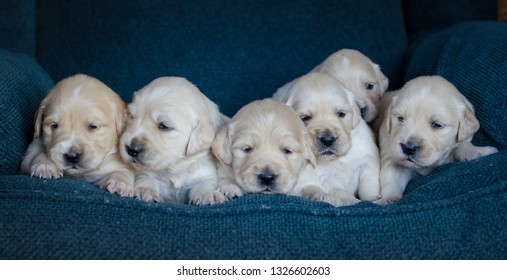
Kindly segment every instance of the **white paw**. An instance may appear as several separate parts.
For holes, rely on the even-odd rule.
[[[118,181],[114,179],[110,179],[104,184],[106,184],[105,189],[111,193],[116,194],[123,197],[134,197],[135,195],[134,187],[133,186],[122,181]]]
[[[208,205],[219,204],[224,202],[228,200],[228,197],[219,191],[217,190],[211,191],[205,190],[207,191],[200,191],[196,193],[190,198],[189,202],[190,204],[199,205]]]
[[[30,171],[32,177],[37,177],[41,179],[43,178],[46,179],[55,179],[63,177],[63,174],[53,162],[49,161],[42,161],[33,164]]]
[[[241,197],[244,193],[242,189],[237,185],[233,183],[222,183],[219,188],[220,192],[221,192],[230,199],[237,197]]]
[[[311,186],[309,187],[305,187],[302,191],[302,197],[312,200],[317,201],[325,201],[327,196],[321,188],[315,186]]]
[[[163,200],[160,195],[158,191],[155,188],[151,187],[136,187],[135,190],[135,197],[140,200],[142,200],[146,202],[155,202],[159,203],[163,202]]]
[[[394,195],[392,196],[383,196],[377,200],[376,200],[372,202],[379,205],[386,205],[395,203],[399,201],[403,197]]]

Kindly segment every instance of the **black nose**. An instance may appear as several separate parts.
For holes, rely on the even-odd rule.
[[[367,112],[367,108],[366,107],[362,107],[361,109],[360,107],[360,113],[362,118],[364,118]]]
[[[401,148],[404,154],[408,155],[412,155],[416,154],[419,148],[420,147],[410,142],[407,143],[401,143]]]
[[[67,153],[63,155],[63,156],[66,162],[73,164],[74,164],[78,163],[81,157],[81,154],[79,153]]]
[[[276,175],[271,173],[262,173],[257,176],[260,183],[265,186],[269,186],[273,185],[276,179]]]
[[[319,140],[324,146],[329,147],[333,145],[336,141],[336,137],[335,137],[331,135],[324,135],[319,138]]]
[[[142,152],[142,148],[134,144],[130,145],[125,145],[125,148],[127,152],[131,157],[135,158]]]

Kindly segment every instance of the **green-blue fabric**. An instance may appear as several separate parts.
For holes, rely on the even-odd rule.
[[[211,0],[167,1],[163,0],[147,1],[80,1],[52,0],[38,4],[37,39],[37,59],[56,81],[78,72],[83,72],[99,78],[122,96],[127,102],[131,100],[132,93],[159,76],[183,76],[193,82],[212,100],[216,102],[224,113],[231,116],[241,107],[251,101],[271,96],[283,84],[309,71],[332,53],[342,48],[353,48],[362,51],[381,66],[393,85],[397,84],[406,43],[401,2],[361,0],[357,1],[307,0]]]
[[[35,112],[46,93],[53,86],[53,82],[45,71],[32,58],[27,55],[0,50],[0,120],[0,130],[2,137],[0,141],[0,174],[18,174],[22,157],[32,137]]]
[[[2,0],[0,4],[0,49],[3,49],[16,52],[23,52],[33,56],[35,53],[35,38],[36,4],[36,0]]]
[[[251,195],[213,206],[197,206],[147,203],[115,196],[102,191],[88,184],[66,179],[51,181],[19,176],[0,177],[0,211],[4,214],[0,220],[0,258],[31,259],[505,259],[507,255],[506,237],[507,209],[507,151],[477,161],[449,164],[438,169],[429,176],[421,177],[410,185],[410,190],[399,204],[388,206],[378,206],[366,201],[354,206],[337,208],[325,203],[318,203],[294,196]],[[502,166],[503,172],[491,172],[492,166]]]

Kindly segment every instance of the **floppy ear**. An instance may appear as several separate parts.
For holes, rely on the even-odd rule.
[[[122,133],[125,123],[127,111],[126,113],[126,105],[121,103],[119,103],[115,105],[115,120],[116,133],[118,137],[120,137]]]
[[[388,78],[381,72],[380,67],[379,65],[375,64],[372,65],[376,76],[379,83],[380,91],[381,98],[386,91],[388,87],[389,83],[389,82]]]
[[[391,134],[392,125],[391,112],[391,108],[393,103],[391,102],[388,107],[383,117],[384,117],[385,124],[387,128],[388,134]],[[394,99],[393,100],[394,102]]]
[[[40,138],[42,129],[42,123],[44,115],[45,108],[46,107],[41,104],[41,105],[36,112],[35,116],[34,133],[34,139],[36,139]]]
[[[471,137],[479,130],[480,126],[479,122],[476,117],[472,106],[470,102],[465,99],[465,103],[464,114],[460,117],[459,126],[458,124],[457,142],[462,142]]]
[[[352,128],[356,128],[358,125],[361,119],[361,115],[359,107],[354,103],[354,106],[352,106],[353,110],[352,111]]]
[[[309,161],[312,166],[315,167],[316,165],[316,160],[315,156],[313,152],[313,143],[314,143],[309,133],[305,133],[304,136],[304,158]]]
[[[187,146],[186,155],[191,156],[196,154],[202,151],[209,149],[213,140],[215,136],[215,131],[214,133],[213,125],[210,120],[206,119],[203,120],[199,120],[191,132],[189,141]]]
[[[212,142],[211,147],[212,151],[217,158],[221,161],[230,166],[232,162],[231,142],[229,134],[229,129],[230,124],[226,124],[222,126],[222,127],[216,135],[215,139]]]

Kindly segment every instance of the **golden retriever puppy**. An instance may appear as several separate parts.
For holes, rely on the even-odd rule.
[[[314,68],[311,72],[316,72],[328,74],[339,81],[354,94],[355,101],[360,109],[361,115],[364,120],[369,123],[373,121],[377,115],[377,109],[380,99],[386,91],[389,83],[388,78],[381,72],[380,67],[359,51],[348,49],[343,49],[334,53],[324,60],[321,64]],[[277,100],[287,99],[285,97],[290,86],[290,83],[278,89],[273,98]]]
[[[123,196],[133,196],[134,173],[124,164],[120,160],[117,147],[119,137],[122,131],[125,105],[118,95],[97,79],[81,74],[64,79],[55,85],[41,103],[36,115],[34,139],[28,148],[21,167],[21,172],[32,176],[49,179],[68,177],[96,184],[101,188]]]
[[[298,186],[312,186],[311,178],[307,179],[298,174],[310,171],[315,160],[309,145],[309,139],[304,126],[296,114],[290,107],[270,99],[259,101],[255,101],[245,106],[239,110],[229,123],[220,130],[212,144],[213,153],[222,161],[219,170],[220,189],[229,197],[241,196],[247,193],[268,193],[298,195],[294,192]]]
[[[456,149],[460,144],[469,143],[475,133],[479,128],[479,123],[475,116],[472,105],[451,83],[439,76],[425,76],[416,78],[410,81],[399,91],[388,93],[382,101],[383,119],[379,129],[379,138],[381,158],[381,172],[380,177],[382,198],[378,202],[382,204],[395,202],[401,198],[408,182],[416,175],[425,175],[432,171],[437,166],[461,159],[455,155]],[[484,155],[498,151],[494,148],[484,147]]]
[[[303,191],[303,196],[316,200],[324,201],[337,206],[351,205],[363,200],[373,201],[378,199],[380,194],[379,177],[379,153],[373,133],[367,124],[361,117],[359,108],[356,104],[353,94],[334,78],[326,74],[314,72],[306,75],[294,81],[288,89],[286,97],[283,102],[295,109],[311,135],[315,155],[317,160],[315,170],[320,181],[321,188],[308,189]]]
[[[194,85],[184,78],[176,77],[162,77],[154,80],[134,94],[133,101],[128,106],[128,115],[126,127],[120,142],[122,158],[137,170],[135,185],[134,184],[136,198],[146,201],[165,202],[177,202],[195,204],[212,204],[224,202],[227,198],[218,191],[216,165],[210,150],[210,146],[218,130],[227,119],[219,111],[217,105],[211,101]]]

